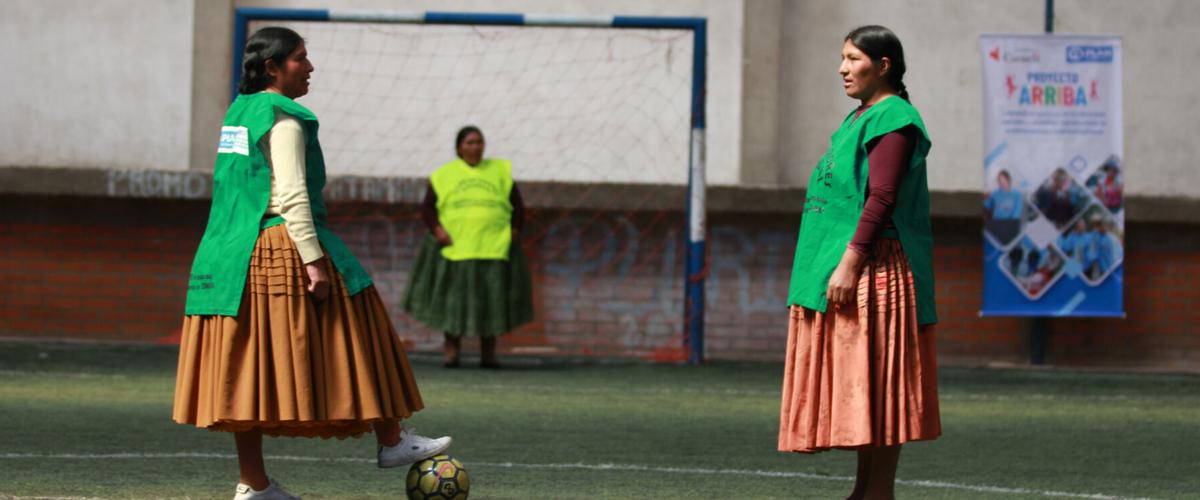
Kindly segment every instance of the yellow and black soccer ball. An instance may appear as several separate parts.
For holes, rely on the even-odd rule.
[[[466,469],[460,461],[448,455],[443,454],[417,462],[409,470],[406,481],[406,490],[409,500],[467,500],[470,486],[470,480]]]

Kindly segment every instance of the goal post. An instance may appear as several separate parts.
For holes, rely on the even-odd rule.
[[[680,127],[688,130],[676,130],[676,125],[660,119],[658,126],[667,136],[680,131],[686,138],[686,201],[684,238],[682,336],[688,364],[699,364],[704,362],[704,285],[707,272],[705,234],[705,98],[707,30],[705,17],[672,17],[433,12],[412,13],[368,10],[289,9],[269,8],[238,8],[235,12],[231,97],[236,97],[241,73],[241,55],[253,23],[272,22],[308,22],[371,23],[381,25],[411,25],[492,26],[637,30],[665,30],[690,33],[690,93],[687,104],[690,114]],[[630,161],[629,171],[617,180],[628,183],[673,183],[674,174],[648,170],[646,166],[664,162],[651,156]],[[569,178],[551,177],[562,173],[545,173],[546,179],[570,182],[612,182],[611,178],[594,175],[604,167],[594,167],[575,174]],[[648,111],[637,119],[649,122],[659,119],[663,113]],[[363,170],[354,173],[370,175],[374,173],[366,160],[355,161]],[[672,51],[668,49],[664,60],[670,65]],[[659,94],[672,94],[670,89],[658,89]],[[599,157],[613,152],[598,151]],[[453,60],[453,54],[442,57]],[[563,125],[547,124],[547,128]]]

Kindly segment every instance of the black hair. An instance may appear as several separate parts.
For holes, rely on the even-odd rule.
[[[475,133],[479,135],[482,140],[484,137],[482,131],[477,127],[473,125],[468,125],[461,128],[456,135],[455,144],[455,152],[470,133]]]
[[[1010,266],[1015,274],[1015,269],[1024,258],[1024,250],[1019,244],[1011,249],[1008,254],[1009,262]]]
[[[888,58],[890,62],[890,68],[887,75],[887,80],[892,89],[905,100],[909,100],[909,95],[903,82],[903,77],[906,71],[906,67],[902,45],[899,39],[892,31],[885,27],[877,25],[867,25],[855,29],[846,35],[844,41],[848,41],[877,63],[883,58]]]
[[[272,77],[266,72],[266,62],[270,60],[279,65],[283,64],[288,56],[305,40],[297,33],[290,29],[282,27],[265,27],[252,34],[246,42],[242,63],[242,72],[238,90],[240,94],[251,94],[265,90],[272,82]]]

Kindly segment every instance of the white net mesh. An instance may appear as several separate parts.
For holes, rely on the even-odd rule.
[[[329,22],[255,22],[250,31],[269,25],[286,25],[302,35],[315,68],[309,94],[298,101],[318,114],[328,174],[344,178],[341,187],[393,183],[414,188],[404,200],[419,200],[431,172],[454,157],[454,135],[465,124],[479,125],[487,139],[486,156],[513,160],[513,174],[529,207],[519,239],[531,266],[534,289],[535,322],[507,335],[504,344],[514,351],[602,355],[633,355],[674,362],[684,358],[682,251],[684,196],[688,167],[694,33],[687,30],[470,26]],[[428,233],[416,210],[354,204],[338,206],[331,219],[370,272],[408,340],[420,348],[437,349],[443,335],[402,314],[399,303],[414,265],[415,252]],[[342,194],[330,185],[325,195]]]
[[[512,159],[517,180],[667,184],[686,184],[691,85],[692,32],[683,30],[523,27],[272,21],[250,23],[250,32],[267,25],[286,25],[303,35],[315,69],[309,94],[300,100],[322,120],[321,140],[330,174],[393,177],[424,177],[454,156],[454,133],[466,123],[480,126],[488,140],[486,156]]]

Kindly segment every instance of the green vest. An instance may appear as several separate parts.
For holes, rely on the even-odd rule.
[[[271,173],[268,161],[258,142],[274,126],[277,109],[296,118],[302,123],[305,134],[306,184],[318,239],[342,276],[349,293],[354,295],[372,284],[371,279],[341,240],[326,227],[327,210],[321,193],[326,181],[324,160],[317,137],[318,123],[314,114],[303,106],[284,96],[268,92],[239,95],[229,108],[224,121],[213,176],[213,193],[209,219],[192,266],[185,309],[186,315],[237,315],[246,284],[251,255],[261,229],[282,223],[281,216],[263,221],[271,191]]]
[[[932,266],[932,233],[930,223],[926,162],[931,143],[920,114],[910,103],[897,96],[891,96],[873,105],[855,120],[853,111],[833,135],[830,147],[814,169],[807,191],[789,290],[788,304],[826,312],[828,283],[856,229],[866,200],[868,165],[866,146],[872,140],[909,125],[915,125],[921,132],[910,163],[898,190],[892,217],[915,281],[918,324],[937,323]]]
[[[452,245],[443,247],[441,251],[444,258],[453,261],[473,259],[486,260],[507,260],[512,237],[511,222],[513,208],[510,199],[513,182],[510,161],[486,158],[473,168],[460,158],[438,168],[431,176],[431,183],[437,197],[437,208],[439,221],[453,241]]]

